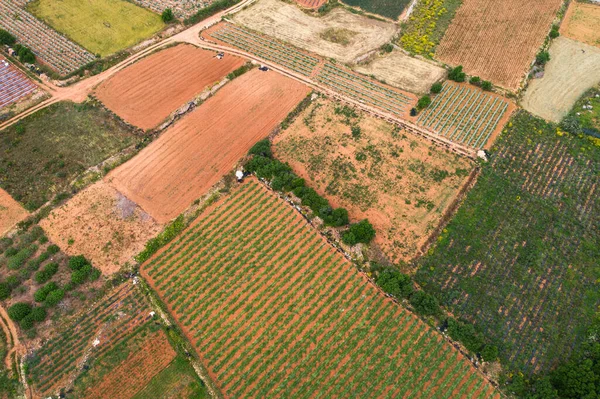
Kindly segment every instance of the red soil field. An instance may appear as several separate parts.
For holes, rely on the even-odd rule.
[[[179,45],[174,47],[158,52],[123,70],[97,88],[95,94],[100,101],[126,121],[145,130],[154,128],[164,120],[179,107],[196,96],[209,86],[223,79],[226,75],[242,65],[246,62],[241,58],[226,54],[222,60],[217,60],[215,52],[203,50],[190,45]]]
[[[160,223],[166,223],[180,214],[195,200],[204,194],[235,166],[236,162],[243,157],[254,143],[268,136],[279,123],[310,90],[307,86],[274,72],[263,72],[255,69],[229,83],[203,104],[163,134],[134,158],[109,174],[106,180],[128,198],[136,203]]]
[[[317,9],[321,7],[322,5],[326,3],[326,0],[295,0],[300,6],[313,9]]]
[[[436,51],[436,57],[442,61],[453,66],[463,65],[466,73],[479,76],[507,89],[517,90],[528,71],[532,61],[549,32],[553,20],[562,3],[562,0],[541,0],[534,2],[525,2],[517,0],[502,1],[474,0],[464,0]]]
[[[0,188],[0,237],[4,234],[20,221],[24,219],[29,213],[5,191]]]

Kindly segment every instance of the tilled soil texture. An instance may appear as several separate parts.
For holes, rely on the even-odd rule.
[[[327,0],[295,0],[299,5],[303,7],[312,9],[316,9],[320,8],[323,4],[325,4]]]
[[[279,123],[309,91],[308,87],[274,72],[263,72],[256,69],[237,78],[167,131],[134,158],[110,173],[107,178],[112,185],[139,205],[160,223],[165,223],[176,217],[206,192],[234,167],[254,143],[268,136]]]
[[[595,4],[581,3],[576,1],[572,1],[565,16],[559,32],[564,36],[595,46],[600,47],[600,4]]]
[[[432,84],[445,77],[446,73],[445,69],[432,64],[407,55],[400,51],[396,50],[389,54],[379,57],[365,65],[358,65],[354,70],[367,75],[372,75],[376,78],[404,90],[419,94],[423,94],[428,93]]]
[[[507,1],[465,0],[459,9],[436,51],[437,58],[452,66],[463,65],[467,74],[480,76],[484,80],[489,80],[507,89],[516,91],[525,77],[538,50],[549,32],[552,22],[562,2],[561,0],[541,0],[534,3],[512,0]]]
[[[50,239],[61,247],[68,255],[77,255],[82,254],[106,275],[112,274],[127,262],[133,262],[133,257],[143,249],[146,242],[161,230],[161,226],[135,204],[102,180],[79,193],[40,222]]]
[[[0,188],[0,236],[4,235],[7,232],[20,221],[27,217],[28,212],[5,191]]]
[[[559,122],[569,111],[578,99],[589,89],[600,82],[600,48],[575,41],[565,37],[555,39],[549,51],[551,59],[545,66],[544,76],[540,79],[533,79],[530,83],[522,101],[522,106],[533,114],[554,122]]]
[[[173,112],[207,88],[221,80],[229,73],[244,64],[244,59],[226,54],[222,60],[216,59],[216,52],[202,50],[190,45],[183,44],[156,53],[123,70],[107,81],[101,84],[96,90],[96,95],[106,106],[128,122],[145,130],[154,128],[164,120]]]
[[[225,398],[292,398],[310,396],[330,397],[495,398],[501,397],[466,358],[444,340],[441,335],[414,315],[385,296],[319,234],[297,211],[253,179],[241,185],[226,198],[205,211],[190,228],[141,267],[141,271],[164,301],[195,348],[214,382]]]
[[[385,44],[390,42],[397,32],[395,24],[380,21],[354,14],[339,8],[333,10],[323,17],[314,17],[306,14],[297,7],[278,0],[261,0],[252,6],[234,16],[232,20],[236,23],[292,44],[297,47],[310,51],[329,58],[334,58],[345,63],[350,63],[358,57]]]
[[[350,216],[358,220],[368,218],[376,228],[377,233],[375,242],[392,262],[409,260],[418,254],[420,249],[460,190],[473,166],[470,161],[436,147],[427,140],[396,129],[390,123],[362,114],[350,120],[334,111],[342,106],[326,100],[319,100],[309,107],[290,127],[275,137],[274,146],[276,157],[290,164],[295,172],[308,181],[308,185],[314,188],[335,206],[348,208]],[[360,137],[356,138],[352,136],[350,125],[360,126]]]

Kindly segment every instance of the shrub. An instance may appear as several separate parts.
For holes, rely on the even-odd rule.
[[[385,292],[398,298],[408,298],[413,292],[413,284],[410,276],[400,273],[399,271],[387,268],[380,272],[377,277],[376,282]]]
[[[23,302],[18,302],[9,307],[8,312],[9,317],[14,321],[20,321],[30,314],[32,310],[31,304]]]
[[[11,287],[5,282],[0,282],[0,300],[4,300],[8,298],[10,296],[11,292]]]
[[[8,259],[7,267],[11,270],[16,270],[23,266],[24,262],[34,254],[38,249],[37,245],[33,244],[20,250],[14,255]]]
[[[417,104],[417,108],[419,111],[427,107],[431,104],[431,99],[428,95],[424,95],[419,99]]]
[[[358,243],[363,243],[367,244],[372,241],[375,236],[375,230],[369,221],[365,219],[357,223],[351,225],[349,229],[342,234],[342,240],[345,244],[350,245],[355,245]]]
[[[320,209],[319,215],[323,220],[326,225],[335,227],[339,227],[349,224],[349,219],[348,212],[346,209],[342,208],[333,209],[329,206]]]
[[[351,133],[353,138],[355,139],[359,139],[361,135],[361,128],[357,125],[355,125],[351,127]]]
[[[449,72],[448,77],[451,80],[458,82],[464,82],[466,77],[466,75],[463,71],[463,67],[461,66],[457,66]]]
[[[49,307],[51,307],[55,306],[64,298],[65,292],[64,290],[59,288],[50,292],[47,296],[45,300],[45,304]],[[78,273],[81,271],[78,271],[74,273]]]
[[[34,321],[31,315],[26,315],[19,323],[20,327],[24,330],[28,330],[34,327]]]
[[[48,254],[53,255],[59,252],[60,250],[60,249],[57,245],[53,244],[49,246],[48,247],[46,251]]]
[[[418,313],[424,315],[435,315],[440,313],[439,305],[435,297],[422,291],[417,291],[410,296],[410,302],[417,312]]]
[[[576,135],[582,133],[582,127],[581,123],[577,117],[577,116],[570,114],[572,115],[567,115],[561,122],[559,127],[568,132]]]
[[[19,278],[17,276],[13,275],[6,277],[6,284],[12,289],[13,289],[19,286],[21,282]]]
[[[497,347],[493,345],[487,345],[482,349],[481,354],[481,356],[483,360],[489,362],[494,361],[498,358],[499,352]]]
[[[173,13],[171,9],[169,8],[168,8],[164,10],[161,15],[161,18],[164,23],[168,23],[174,20],[175,18]]]
[[[559,28],[559,27],[555,25],[553,25],[551,30],[549,34],[549,37],[552,39],[557,38],[559,35],[560,37]]]
[[[34,277],[35,281],[40,284],[42,284],[50,280],[58,270],[59,265],[57,265],[59,264],[54,262],[46,265],[42,270],[37,272]]]
[[[433,84],[430,89],[430,92],[434,94],[437,94],[441,92],[443,87],[441,82],[437,82]]]
[[[58,289],[59,289],[58,285],[54,282],[50,282],[36,291],[34,294],[34,300],[37,302],[44,302],[46,299],[49,293]]]
[[[249,150],[249,154],[253,155],[266,157],[268,158],[272,158],[272,154],[271,145],[269,139],[263,139],[258,142]]]
[[[34,307],[31,312],[29,316],[36,322],[40,322],[46,319],[47,314],[46,310],[42,307]]]
[[[101,275],[101,271],[99,269],[92,267],[92,271],[90,272],[89,279],[91,281],[95,281],[99,279]]]
[[[90,264],[88,260],[82,255],[77,255],[79,256],[74,256],[70,258],[68,264],[70,269],[75,271],[80,270],[85,266]]]
[[[92,271],[92,266],[88,264],[88,265],[83,266],[81,269],[73,271],[71,275],[71,282],[77,285],[82,284],[87,280],[89,276]]]
[[[16,42],[16,38],[11,34],[7,31],[3,29],[0,29],[0,44],[6,45],[9,46],[13,46]]]
[[[232,80],[244,74],[250,70],[252,69],[252,64],[248,63],[247,63],[238,68],[227,75],[227,79],[231,81]]]
[[[473,85],[479,86],[481,82],[481,81],[480,77],[476,76],[474,76],[469,79],[469,83]]]
[[[381,47],[381,50],[386,53],[391,53],[393,51],[394,47],[391,43],[387,43]]]
[[[549,52],[545,51],[542,51],[536,55],[536,62],[537,64],[542,66],[546,64],[550,59],[550,55]]]
[[[491,91],[493,87],[492,83],[489,81],[483,81],[481,84],[481,88],[486,91]]]
[[[477,353],[482,349],[483,345],[482,339],[472,324],[459,321],[453,318],[449,318],[447,321],[448,327],[447,331],[449,336],[453,339],[461,342],[470,352]]]
[[[221,11],[229,8],[240,2],[242,0],[217,0],[219,1],[212,2],[209,6],[202,8],[195,14],[189,18],[185,19],[185,24],[190,25],[195,24]]]
[[[17,53],[19,60],[23,63],[31,63],[31,64],[35,63],[36,59],[35,54],[28,48],[24,46],[18,45],[18,47]]]

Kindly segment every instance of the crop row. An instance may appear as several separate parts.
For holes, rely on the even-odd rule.
[[[474,87],[445,83],[441,93],[435,97],[433,103],[417,118],[417,123],[453,141],[475,148],[481,148],[486,144],[508,109],[508,102],[500,97],[492,95]]]
[[[172,311],[226,396],[235,397],[308,397],[317,394],[322,397],[407,395],[442,398],[459,397],[477,398],[494,396],[495,392],[464,358],[418,318],[385,298],[359,275],[341,254],[328,245],[293,209],[255,182],[248,182],[200,219],[162,252],[142,266],[142,274],[149,276],[151,283]]]

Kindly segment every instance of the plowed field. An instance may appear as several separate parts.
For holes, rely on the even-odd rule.
[[[560,30],[562,35],[594,46],[600,47],[600,4],[595,4],[581,3],[576,1],[572,1],[562,23]]]
[[[180,106],[191,100],[209,86],[223,79],[226,75],[242,65],[245,61],[238,57],[227,55],[221,60],[216,59],[216,53],[210,51],[202,50],[190,45],[179,45],[174,47],[161,51],[123,70],[101,85],[96,91],[96,95],[106,106],[128,122],[145,130],[155,127]]]
[[[27,211],[5,191],[0,188],[0,236],[1,236],[14,226],[17,223],[23,219],[28,215]]]
[[[210,375],[226,398],[372,397],[451,398],[496,398],[500,397],[464,357],[421,320],[384,296],[292,208],[253,180],[242,185],[223,201],[208,210],[188,229],[141,268],[143,276],[149,279],[195,347]]]
[[[548,33],[553,20],[562,2],[561,0],[541,0],[533,3],[514,0],[503,1],[473,0],[464,0],[436,51],[437,58],[450,65],[463,65],[466,73],[478,76],[510,90],[517,90],[521,82],[529,70],[530,65]]]
[[[309,91],[307,87],[278,73],[253,70],[228,84],[216,94],[153,142],[130,161],[113,171],[107,178],[117,189],[139,205],[160,223],[167,222],[180,214],[196,199],[200,197],[226,173],[232,169],[238,161],[256,141],[267,136]]]

